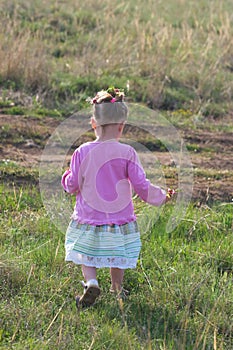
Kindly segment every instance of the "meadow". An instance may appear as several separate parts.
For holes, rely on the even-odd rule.
[[[119,2],[92,0],[85,2],[70,0],[28,1],[0,0],[0,195],[0,349],[25,350],[49,350],[53,349],[86,350],[233,350],[233,248],[232,243],[233,221],[232,200],[233,196],[232,137],[233,48],[232,1],[198,1],[172,0],[165,2],[157,0]],[[75,112],[87,107],[85,98],[110,85],[125,88],[127,101],[158,111],[181,133],[193,164],[194,181],[193,196],[185,215],[174,230],[167,232],[166,227],[176,202],[171,202],[158,211],[135,198],[135,207],[141,231],[142,249],[137,269],[126,271],[125,287],[130,293],[126,300],[117,299],[109,293],[110,279],[108,269],[100,270],[98,275],[103,294],[91,309],[77,311],[73,297],[82,290],[80,269],[64,261],[64,232],[59,229],[44,206],[39,187],[39,169],[41,153],[48,139],[58,125]],[[167,185],[177,184],[177,169],[170,163],[169,152],[163,144],[146,133],[137,133],[137,141],[149,149],[160,161]],[[153,128],[154,121],[143,116],[144,127]],[[154,175],[155,170],[151,166],[147,169],[149,176]],[[92,138],[93,134],[89,132],[83,138]],[[133,138],[130,127],[127,136]]]
[[[75,293],[81,292],[82,288],[79,282],[82,278],[80,269],[64,262],[64,233],[58,230],[51,221],[43,207],[37,187],[29,186],[17,188],[5,185],[0,187],[2,192],[1,210],[3,214],[1,218],[1,301],[0,305],[1,323],[0,333],[1,349],[178,349],[232,349],[233,343],[232,294],[232,205],[220,203],[212,207],[204,206],[198,208],[191,203],[185,218],[172,233],[166,233],[165,227],[173,205],[164,208],[159,220],[148,229],[148,222],[141,225],[143,247],[137,269],[126,272],[125,287],[131,292],[127,300],[116,300],[109,292],[110,279],[108,269],[99,270],[99,279],[102,290],[102,295],[94,307],[78,312],[74,302]],[[148,208],[139,206],[139,212],[146,216]]]

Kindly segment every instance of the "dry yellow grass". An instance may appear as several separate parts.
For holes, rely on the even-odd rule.
[[[2,0],[2,19],[0,25],[0,81],[16,81],[18,85],[25,86],[30,89],[53,89],[52,80],[57,77],[92,77],[97,80],[107,76],[112,79],[122,77],[129,80],[131,89],[144,89],[138,99],[150,100],[152,106],[159,106],[164,103],[165,90],[168,95],[176,89],[179,94],[175,98],[189,105],[193,110],[198,111],[210,103],[230,103],[233,94],[232,63],[233,50],[232,3],[228,0],[224,2],[214,1],[188,2],[181,0],[174,0],[168,3],[151,1],[123,1],[115,3],[109,0],[103,1],[98,0],[85,2],[70,0],[65,2],[59,1],[44,1],[31,4],[30,0],[22,0],[16,5],[13,1],[7,2]]]

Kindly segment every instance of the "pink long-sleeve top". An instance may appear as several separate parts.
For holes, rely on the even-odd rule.
[[[103,142],[96,141],[85,143],[75,150],[71,158],[70,169],[63,174],[61,183],[66,192],[76,195],[76,202],[72,218],[81,223],[85,223],[93,225],[112,224],[116,224],[120,225],[136,220],[132,200],[132,189],[136,192],[143,201],[155,206],[159,206],[165,202],[166,196],[166,192],[159,187],[152,185],[146,177],[145,173],[140,163],[137,153],[131,146],[110,140]]]

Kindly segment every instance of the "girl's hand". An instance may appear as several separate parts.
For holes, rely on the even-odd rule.
[[[166,202],[167,202],[172,199],[172,198],[176,193],[177,192],[173,189],[168,188],[166,196]]]

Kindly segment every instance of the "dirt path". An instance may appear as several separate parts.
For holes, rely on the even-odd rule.
[[[232,200],[233,196],[233,133],[224,132],[211,132],[203,130],[195,131],[185,129],[181,131],[185,142],[192,150],[188,152],[193,165],[194,175],[194,183],[193,198],[200,203],[216,200],[226,201],[228,202]],[[1,160],[8,159],[16,162],[26,167],[38,167],[42,151],[45,144],[49,137],[61,121],[48,117],[44,117],[40,119],[36,118],[22,116],[0,115],[0,134],[1,138],[0,145],[0,156]],[[171,156],[168,152],[160,152],[156,151],[154,153],[162,165],[165,165],[165,175],[171,171],[173,167]],[[169,186],[176,185],[176,179],[168,175],[167,182]],[[195,145],[199,146],[195,151]]]

